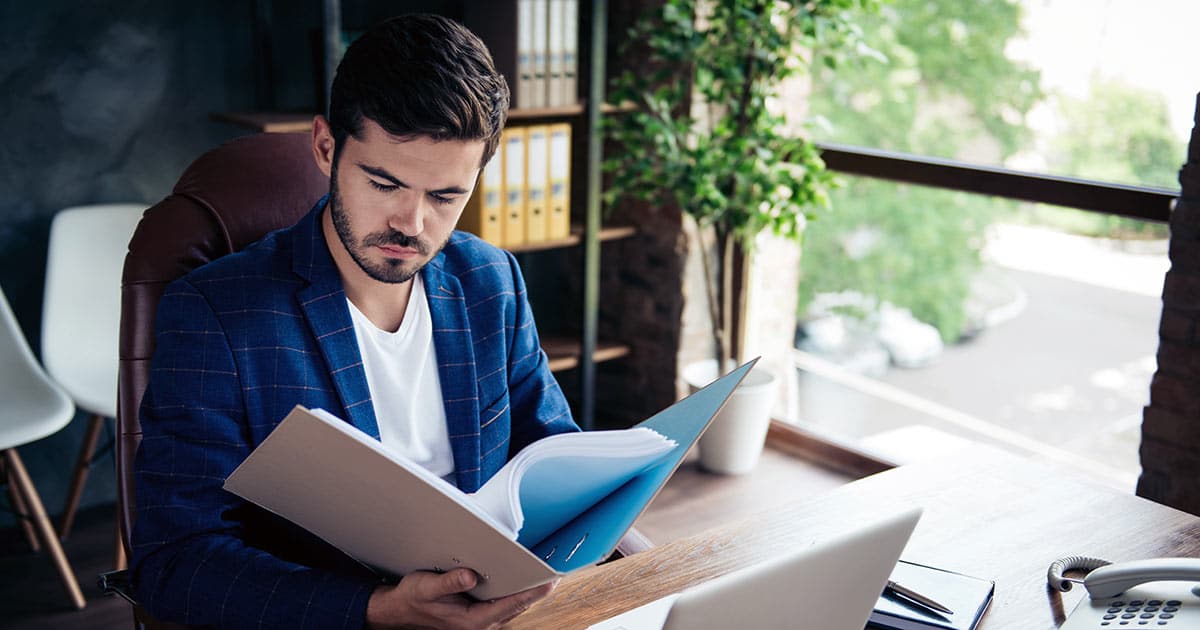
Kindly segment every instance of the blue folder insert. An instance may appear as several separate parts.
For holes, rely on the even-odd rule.
[[[724,405],[728,398],[758,361],[754,359],[684,399],[677,402],[636,426],[650,428],[678,443],[670,453],[555,532],[528,548],[552,568],[563,573],[600,562],[610,553],[674,472],[688,451]]]

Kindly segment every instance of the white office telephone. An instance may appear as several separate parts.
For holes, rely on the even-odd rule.
[[[1059,630],[1094,630],[1127,628],[1200,629],[1200,558],[1163,558],[1113,564],[1106,561],[1088,557],[1074,556],[1056,561],[1049,567],[1047,578],[1050,586],[1060,591],[1068,591],[1074,583],[1083,583],[1089,596],[1080,602]],[[1083,579],[1068,578],[1063,575],[1072,571],[1087,571]]]

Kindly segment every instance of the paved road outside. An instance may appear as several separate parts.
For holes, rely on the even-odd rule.
[[[839,378],[814,364],[798,371],[800,422],[846,436],[904,460],[957,445],[963,439],[983,441],[1073,464],[1118,487],[1132,489],[1140,469],[1137,454],[1142,408],[1148,401],[1148,386],[1155,367],[1162,278],[1167,266],[1164,252],[1130,253],[1090,240],[1022,228],[1001,228],[989,243],[990,273],[1012,287],[1023,303],[973,340],[949,347],[930,367],[909,370],[892,367],[881,379]]]

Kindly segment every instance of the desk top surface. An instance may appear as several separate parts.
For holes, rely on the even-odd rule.
[[[564,579],[551,596],[514,621],[512,628],[582,628],[640,605],[745,566],[771,558],[790,547],[823,538],[872,513],[921,504],[925,511],[902,558],[996,581],[995,599],[980,628],[984,630],[1022,630],[1058,627],[1082,596],[1081,589],[1061,595],[1046,588],[1046,568],[1053,560],[1066,555],[1087,555],[1118,561],[1167,556],[1200,557],[1200,518],[1112,489],[1076,475],[991,448],[979,447],[947,457],[904,466],[850,483],[835,490],[780,507],[610,563],[576,572]]]

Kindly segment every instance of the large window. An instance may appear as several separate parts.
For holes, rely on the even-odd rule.
[[[903,459],[971,440],[986,441],[1075,464],[1118,486],[1132,488],[1138,469],[1137,449],[1141,416],[1155,362],[1162,279],[1168,265],[1164,224],[867,178],[847,177],[832,206],[808,227],[801,266],[797,367],[799,396],[788,412],[793,421],[850,438]],[[1200,4],[1188,1],[989,0],[896,0],[862,23],[870,55],[817,72],[788,106],[816,123],[812,128],[820,141],[875,148],[992,166],[1173,190],[1185,153],[1200,78],[1186,61],[1200,56],[1200,42],[1182,30],[1200,20]]]

